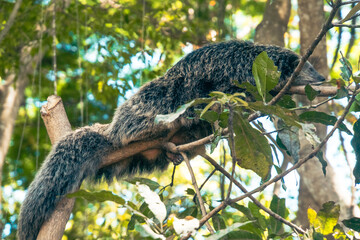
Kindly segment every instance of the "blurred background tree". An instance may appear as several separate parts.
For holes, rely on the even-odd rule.
[[[0,152],[1,210],[0,234],[9,239],[15,239],[19,209],[26,190],[51,147],[45,128],[39,117],[39,109],[48,96],[56,92],[63,99],[72,127],[80,127],[98,122],[107,124],[111,119],[116,106],[124,101],[143,84],[161,75],[185,54],[208,43],[233,39],[254,40],[258,42],[282,45],[300,53],[312,40],[323,22],[328,10],[322,1],[308,9],[305,1],[275,0],[271,1],[197,0],[178,1],[174,0],[84,0],[24,1],[0,0]],[[301,216],[304,212],[297,213],[297,203],[306,208],[310,206],[317,210],[326,199],[341,202],[346,218],[353,214],[359,199],[351,185],[350,166],[335,160],[346,157],[353,167],[355,159],[352,152],[346,149],[350,140],[344,136],[331,143],[333,147],[327,154],[329,160],[342,176],[341,181],[330,169],[326,180],[321,173],[312,173],[300,178],[301,193],[297,202],[298,175],[286,178],[288,191],[276,187],[274,191],[281,196],[288,198],[288,207],[291,211],[291,218],[299,217],[298,222],[307,226],[306,217]],[[78,199],[65,235],[67,239],[129,238],[139,236],[135,231],[131,237],[126,232],[131,214],[111,203],[88,203]],[[355,67],[360,50],[355,30],[335,28],[331,30],[311,61],[323,74],[335,79],[339,77],[339,66],[336,60],[328,75],[327,66],[342,50]],[[182,196],[190,183],[186,173],[177,173],[175,187],[166,189],[164,196]],[[91,189],[109,189],[129,199],[135,199],[134,186],[117,183],[110,186],[84,186]],[[223,181],[220,175],[207,185],[215,186],[218,192],[204,188],[207,201],[223,195]],[[250,172],[242,171],[236,174],[245,183],[252,186],[255,177]],[[171,171],[166,174],[149,176],[164,185],[170,182]],[[198,159],[194,164],[198,166],[199,175],[207,176],[211,169]],[[191,201],[185,199],[182,206],[188,214],[195,210]],[[273,196],[270,190],[257,197],[267,204]],[[335,116],[339,112],[338,102],[326,106]],[[306,186],[305,182],[312,183],[317,182],[319,178],[329,185],[320,193],[323,184]],[[56,73],[54,66],[53,40],[56,45]],[[54,10],[56,14],[56,29],[52,27]],[[350,116],[347,120],[352,124],[356,119]],[[234,213],[224,211],[223,214],[231,217]],[[54,79],[58,85],[55,90]]]

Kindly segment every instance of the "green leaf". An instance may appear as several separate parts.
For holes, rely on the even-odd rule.
[[[345,226],[354,230],[358,232],[360,232],[360,218],[355,217],[345,220],[342,221]]]
[[[228,122],[229,112],[225,111],[224,111],[220,114],[219,119],[219,125],[221,128],[225,128],[228,127]]]
[[[337,223],[338,219],[340,215],[340,206],[335,204],[335,202],[330,201],[328,202],[323,204],[322,209],[321,208],[317,214],[313,209],[309,208],[308,211],[308,216],[310,224],[312,225],[316,232],[326,235],[333,233],[333,230]]]
[[[194,190],[195,189],[189,188],[186,189],[186,194],[193,196],[196,194]]]
[[[228,238],[226,239],[243,240],[259,240],[263,239],[259,236],[259,233],[252,233],[255,231],[249,230],[251,228],[247,227],[249,228],[245,230],[234,231],[230,233],[226,236]],[[251,225],[247,225],[240,228],[242,229],[245,227],[249,226]]]
[[[268,56],[266,52],[264,51],[257,56],[253,62],[252,71],[259,94],[262,96],[264,102],[266,100],[266,96],[267,92],[273,89],[278,83],[281,73],[277,70],[277,66],[275,66],[273,62]]]
[[[158,114],[155,118],[155,123],[158,124],[162,122],[166,123],[170,123],[174,121],[184,113],[187,109],[196,105],[204,103],[208,103],[212,101],[212,99],[206,98],[200,98],[191,101],[185,104],[180,106],[174,113],[166,114]]]
[[[309,112],[305,112],[299,115],[299,118],[304,121],[319,123],[326,125],[332,125],[332,126],[336,123],[337,119],[335,116],[332,116],[327,114],[323,112],[311,111],[307,111]],[[344,123],[341,123],[339,127],[339,130],[343,131],[350,135],[352,135],[351,131],[348,129]]]
[[[270,209],[274,212],[281,216],[281,217],[286,218],[287,210],[287,209],[285,205],[285,199],[281,199],[274,195],[272,200],[270,204]],[[274,218],[272,217],[270,217],[270,227],[269,225],[270,234],[276,234],[280,231],[282,227],[282,223]]]
[[[201,118],[201,119],[205,120],[211,123],[213,123],[219,119],[219,113],[216,112],[211,110],[209,110],[205,112],[200,116]],[[196,112],[198,113],[197,110]]]
[[[285,148],[286,149],[288,154],[292,157],[295,163],[299,160],[300,143],[299,138],[299,128],[294,126],[290,127],[290,128],[282,121],[278,121],[278,129],[280,130],[277,136],[277,137],[281,142],[281,143]]]
[[[335,99],[340,99],[346,97],[348,97],[349,96],[348,91],[343,85],[342,87],[339,87],[341,88],[337,90],[337,93]]]
[[[149,186],[150,189],[154,191],[155,190],[159,188],[160,186],[160,184],[156,182],[146,178],[136,177],[134,177],[130,179],[126,179],[124,180],[132,184],[136,185],[137,182],[141,183],[139,184],[144,184],[148,186]]]
[[[214,153],[213,152],[217,146],[219,142],[222,138],[221,132],[220,130],[216,130],[216,132],[214,134],[215,137],[213,141],[211,142],[211,146],[210,153]]]
[[[296,107],[296,103],[293,101],[291,96],[289,95],[283,95],[283,97],[278,101],[277,105],[278,105],[284,108],[288,108],[289,109],[294,108]]]
[[[183,212],[179,213],[178,219],[179,218],[184,218],[188,216],[192,216],[192,217],[196,218],[198,212],[198,208],[195,206],[190,207],[186,208]]]
[[[354,75],[352,77],[355,82],[356,83],[360,83],[360,71],[358,71],[352,74]]]
[[[99,202],[110,201],[123,205],[127,202],[124,199],[114,194],[110,191],[105,191],[105,190],[94,192],[89,192],[84,190],[80,190],[78,191],[67,195],[68,198],[76,197],[83,198],[89,201],[94,201]]]
[[[351,106],[349,110],[351,112],[359,112],[360,110],[360,94],[357,94],[355,98],[355,100]]]
[[[299,123],[297,122],[298,118],[294,111],[286,109],[283,108],[277,105],[273,105],[269,106],[270,105],[266,105],[262,102],[258,101],[256,102],[251,102],[249,103],[249,107],[256,111],[259,111],[264,114],[269,115],[274,115],[280,118],[289,126],[295,126],[300,127]]]
[[[307,98],[311,101],[312,101],[319,95],[321,91],[317,90],[314,90],[308,83],[305,87],[305,91]]]
[[[239,223],[235,223],[225,229],[217,231],[214,235],[212,235],[209,237],[208,237],[204,239],[211,240],[215,240],[223,238],[223,237],[232,232],[236,230],[242,226],[246,225],[252,222],[253,221],[247,221],[249,222]]]
[[[200,119],[216,102],[217,101],[211,101],[202,111],[200,115]]]
[[[260,209],[257,205],[252,202],[249,202],[248,204],[248,208],[249,208],[256,221],[261,228],[262,229],[264,230],[267,229],[267,224],[265,216],[260,213]]]
[[[323,227],[323,231],[321,233],[325,235],[332,233],[333,229],[337,223],[338,219],[340,215],[340,206],[335,204],[335,202],[330,201],[328,202],[323,204],[322,209],[318,212],[317,217],[320,221],[321,222]]]
[[[184,113],[188,108],[192,107],[195,101],[194,99],[193,101],[192,101],[181,106],[177,109],[175,113],[166,114],[164,115],[160,114],[155,117],[155,123],[158,124],[162,122],[166,123],[170,123],[174,121]]]
[[[352,76],[352,68],[350,63],[346,58],[342,57],[341,59],[340,57],[340,63],[341,61],[342,65],[340,68],[341,72],[340,74],[343,79],[348,82],[349,82]]]
[[[217,214],[212,217],[212,219],[213,225],[216,231],[218,231],[222,229],[225,229],[226,227],[226,223],[224,219],[220,214]]]
[[[360,182],[360,120],[357,120],[354,125],[353,127],[354,133],[354,135],[351,141],[351,144],[354,150],[356,158],[356,164],[354,168],[353,172],[355,179],[355,184],[359,184]]]
[[[245,90],[246,92],[251,94],[254,98],[257,101],[261,101],[262,99],[262,98],[259,94],[256,86],[253,85],[248,82],[244,82],[240,84],[238,81],[234,81],[234,84],[238,87]]]
[[[325,177],[326,176],[326,172],[327,162],[323,157],[323,153],[324,152],[320,151],[316,154],[316,156],[320,162],[322,166],[322,170]]]
[[[316,232],[313,232],[313,240],[324,240],[324,235],[320,233]]]
[[[267,140],[260,132],[256,130],[250,125],[248,121],[242,118],[241,113],[242,110],[240,108],[234,111],[234,120],[233,118],[234,127],[233,125],[235,136],[234,135],[235,146],[235,150],[237,161],[240,167],[250,169],[260,176],[262,179],[266,179],[269,175],[272,162],[272,156],[271,149]]]
[[[242,205],[236,203],[232,203],[230,206],[233,208],[237,209],[239,211],[245,215],[248,219],[249,220],[253,220],[255,219],[250,210],[250,209]]]

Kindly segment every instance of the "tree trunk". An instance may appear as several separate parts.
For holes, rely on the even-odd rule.
[[[321,165],[315,157],[297,170],[300,175],[299,201],[298,204],[299,210],[297,216],[297,222],[304,226],[308,226],[307,209],[310,207],[317,211],[321,208],[322,204],[328,201],[334,201],[340,204],[341,208],[341,218],[346,218],[354,214],[347,210],[351,209],[350,202],[351,197],[344,187],[339,185],[341,181],[334,170],[331,165],[328,165],[326,178],[322,172]],[[301,54],[304,54],[307,48],[312,42],[321,29],[325,20],[323,8],[324,8],[323,1],[316,1],[298,0],[298,13],[300,20],[300,34]],[[326,39],[323,38],[312,55],[309,60],[313,65],[323,76],[327,77],[329,73],[327,62]],[[300,134],[300,140],[301,146],[300,155],[305,157],[312,149],[311,144],[305,140],[304,136]],[[326,134],[326,126],[318,124],[316,126],[318,136],[322,139]],[[309,104],[308,100],[303,96],[297,96],[297,100],[305,105]],[[317,109],[318,111],[327,112],[327,106],[323,105]],[[325,100],[319,98],[312,101],[313,104]],[[325,154],[325,149],[322,150]]]
[[[263,16],[263,20],[260,23],[256,28],[256,32],[254,40],[260,43],[271,44],[280,46],[284,46],[284,35],[287,30],[287,27],[291,11],[291,0],[268,0],[266,4],[266,8]]]
[[[34,72],[34,69],[39,61],[40,56],[31,57],[31,54],[30,54],[32,47],[27,46],[22,48],[20,55],[20,66],[17,75],[14,73],[10,73],[7,77],[5,83],[0,86],[0,155],[0,185],[1,187],[2,173],[3,167],[5,162],[5,158],[9,147],[12,134],[19,109],[21,105],[24,100],[24,93],[25,89],[28,84],[29,80],[29,76]],[[2,193],[0,187],[0,216],[2,216],[1,208],[2,198]],[[2,234],[2,226],[0,226],[0,234]]]

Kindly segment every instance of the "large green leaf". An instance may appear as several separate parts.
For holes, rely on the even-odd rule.
[[[141,184],[144,184],[150,187],[150,189],[154,191],[156,189],[160,187],[160,184],[156,182],[146,178],[136,177],[132,177],[134,178],[124,180],[132,184],[136,185],[137,182]]]
[[[236,110],[234,112],[233,126],[235,135],[234,137],[235,145],[235,151],[238,164],[243,168],[250,169],[260,176],[262,179],[266,179],[269,175],[270,170],[272,163],[272,156],[271,149],[267,140],[260,132],[252,127],[247,120],[243,119],[241,115],[241,109]]]
[[[335,204],[335,202],[329,201],[331,202],[324,203],[322,207],[322,210],[321,208],[317,214],[313,209],[309,208],[308,211],[308,217],[310,224],[314,227],[315,231],[324,235],[327,235],[333,232],[333,230],[337,223],[338,219],[340,215],[340,206]]]
[[[126,201],[122,198],[114,194],[110,191],[105,191],[105,190],[94,192],[90,192],[83,190],[79,190],[79,191],[69,194],[67,194],[67,197],[71,198],[74,197],[78,197],[83,198],[89,201],[101,202],[106,201],[110,201],[115,202],[119,204],[124,205]]]
[[[287,209],[285,203],[285,199],[281,198],[279,198],[275,195],[273,195],[273,198],[270,204],[270,209],[274,212],[278,214],[280,216],[284,218],[286,218],[287,213]],[[269,228],[270,234],[275,234],[279,232],[281,230],[282,224],[281,222],[272,217],[270,217],[270,224]]]
[[[158,124],[162,122],[166,123],[170,123],[174,121],[182,115],[187,110],[191,107],[192,107],[199,104],[205,103],[209,103],[213,100],[209,98],[200,98],[191,101],[183,105],[179,106],[177,110],[173,113],[165,114],[159,114],[156,116],[154,121]]]
[[[305,87],[305,91],[307,98],[311,101],[313,101],[316,97],[317,96],[321,93],[320,92],[319,90],[314,90],[308,83]]]
[[[360,232],[360,218],[354,217],[346,220],[344,220],[342,221],[345,226],[354,230]]]
[[[294,111],[289,110],[281,107],[278,105],[266,105],[262,102],[258,101],[257,102],[253,102],[249,103],[249,107],[256,111],[259,111],[264,114],[269,115],[274,115],[280,118],[289,126],[295,126],[300,127],[299,123],[297,122],[298,118]]]
[[[325,125],[333,125],[336,123],[337,119],[335,116],[332,116],[327,114],[323,112],[311,111],[307,111],[309,112],[305,112],[299,115],[299,118],[304,121],[319,123],[321,123]],[[345,132],[350,135],[352,135],[351,131],[348,129],[344,123],[341,123],[339,127],[340,130]]]
[[[356,164],[354,168],[353,173],[355,177],[355,184],[359,184],[360,182],[360,120],[357,120],[354,125],[353,127],[354,133],[354,135],[351,141],[351,144],[354,150],[356,158]]]
[[[277,70],[277,66],[275,66],[273,62],[268,56],[266,52],[264,51],[257,56],[253,62],[252,71],[259,94],[262,96],[264,102],[266,99],[266,94],[275,87],[278,83],[281,73]]]

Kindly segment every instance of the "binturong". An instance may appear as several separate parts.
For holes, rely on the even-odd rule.
[[[22,205],[18,225],[18,238],[22,240],[36,239],[42,224],[49,218],[59,201],[67,194],[76,190],[85,178],[97,181],[104,179],[109,182],[116,178],[147,172],[166,169],[170,161],[176,161],[180,156],[169,153],[162,149],[153,149],[145,151],[121,162],[108,166],[99,169],[102,159],[107,153],[133,142],[165,137],[176,145],[190,142],[205,137],[211,133],[211,126],[198,118],[191,108],[173,123],[154,124],[155,115],[174,113],[178,107],[196,98],[207,97],[210,92],[217,91],[228,93],[237,93],[240,89],[233,84],[234,80],[256,84],[252,75],[252,64],[257,55],[265,50],[281,73],[278,88],[285,84],[293,72],[300,60],[300,56],[290,50],[275,46],[255,44],[247,41],[230,41],[206,46],[192,52],[179,61],[162,76],[142,86],[137,93],[117,108],[113,119],[109,126],[101,133],[95,131],[88,127],[81,128],[65,136],[53,147],[29,188],[25,199]],[[302,85],[322,82],[326,80],[307,62],[303,69],[295,80],[294,85]],[[191,158],[204,148],[186,154]]]

